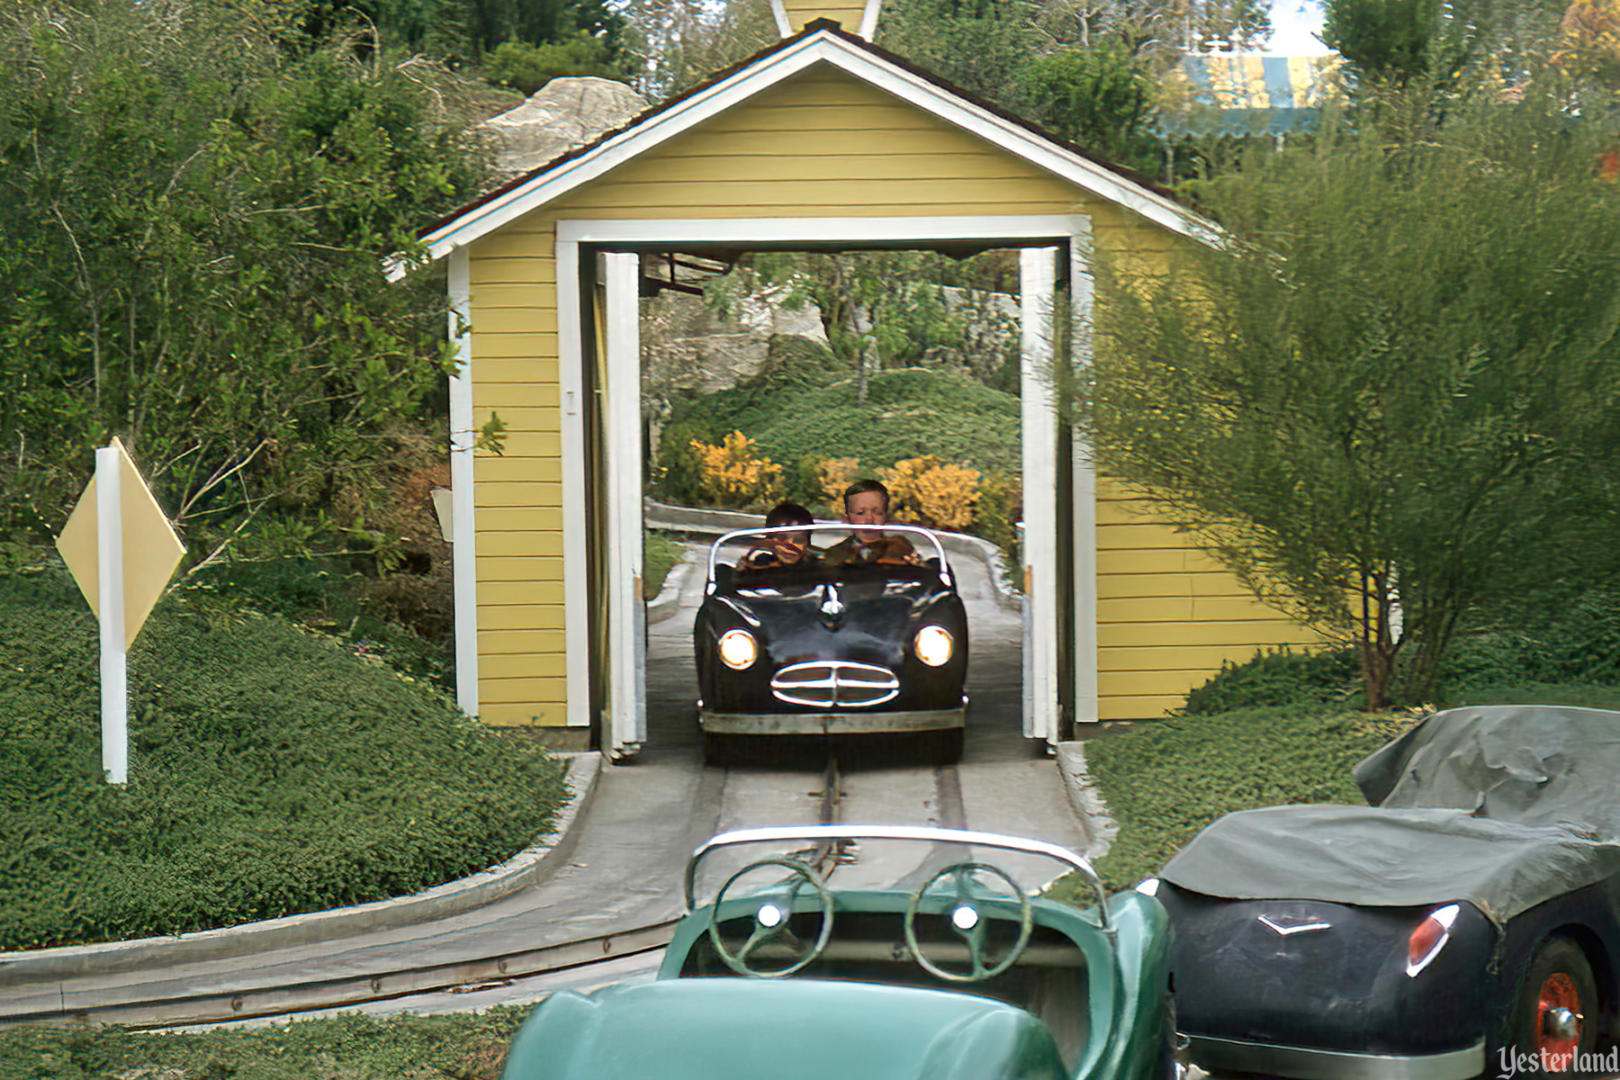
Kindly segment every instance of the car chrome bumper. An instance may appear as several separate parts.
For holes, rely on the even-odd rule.
[[[1308,1080],[1465,1080],[1483,1073],[1485,1066],[1484,1040],[1459,1050],[1420,1055],[1393,1055],[1317,1049],[1196,1035],[1190,1037],[1189,1054],[1196,1063],[1211,1071],[1257,1072]]]
[[[849,713],[840,712],[768,713],[720,713],[700,709],[700,725],[705,732],[720,734],[787,735],[875,734],[929,731],[962,728],[965,724],[965,707],[948,709]]]

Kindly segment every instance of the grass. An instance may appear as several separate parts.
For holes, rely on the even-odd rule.
[[[543,835],[564,795],[561,766],[529,741],[468,721],[431,682],[395,670],[355,641],[311,630],[279,616],[240,610],[210,588],[172,591],[156,608],[129,657],[130,783],[121,789],[101,781],[96,626],[81,597],[60,570],[0,576],[0,713],[7,729],[0,748],[0,951],[183,932],[402,895],[497,864]]]
[[[1350,775],[1359,760],[1406,729],[1422,711],[1366,713],[1347,703],[1354,674],[1345,657],[1332,655],[1264,654],[1243,665],[1230,666],[1189,696],[1187,711],[1116,734],[1105,734],[1086,742],[1087,766],[1121,831],[1096,868],[1111,889],[1125,888],[1152,874],[1205,826],[1227,812],[1270,805],[1319,802],[1364,803]],[[1583,681],[1506,681],[1499,674],[1513,659],[1504,656],[1469,679],[1454,681],[1440,706],[1537,703],[1620,709],[1620,686]]]
[[[214,1031],[196,1034],[147,1034],[112,1028],[54,1031],[28,1028],[0,1030],[0,1080],[402,1080],[497,1080],[510,1037],[530,1007],[501,1007],[481,1015],[378,1018],[349,1015],[247,1031]]]
[[[1205,826],[1223,814],[1236,810],[1285,803],[1363,801],[1349,774],[1355,762],[1403,730],[1409,719],[1328,708],[1281,707],[1239,709],[1212,715],[1180,715],[1121,734],[1092,739],[1086,743],[1087,766],[1121,831],[1096,868],[1111,889],[1125,888],[1150,875]]]
[[[667,574],[686,554],[686,545],[672,534],[655,530],[645,530],[643,577],[643,596],[647,601],[655,598],[661,590]]]

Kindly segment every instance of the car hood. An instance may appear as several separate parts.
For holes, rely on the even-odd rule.
[[[1021,1008],[966,994],[828,980],[697,978],[607,988],[588,995],[558,992],[539,1006],[515,1039],[503,1076],[508,1080],[689,1080],[771,1077],[775,1080],[835,1076],[852,1080],[949,1080],[990,1077],[1059,1080],[1064,1074],[1053,1039],[1045,1025]]]
[[[1165,866],[1161,877],[1179,887],[1210,896],[1244,900],[1275,899],[1319,900],[1379,907],[1410,907],[1456,900],[1468,900],[1499,925],[1542,902],[1620,872],[1620,843],[1596,839],[1569,825],[1533,825],[1479,818],[1455,809],[1297,805],[1231,813],[1211,824]]]

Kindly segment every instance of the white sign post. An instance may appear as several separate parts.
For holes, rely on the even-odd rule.
[[[127,711],[127,648],[124,632],[124,597],[123,518],[121,502],[120,447],[110,446],[96,450],[97,531],[102,740],[102,765],[108,782],[121,785],[127,783],[128,755]]]
[[[57,540],[58,549],[99,623],[102,739],[102,766],[108,783],[123,785],[128,780],[127,653],[185,551],[183,546],[118,439],[107,447],[96,450],[96,471]]]

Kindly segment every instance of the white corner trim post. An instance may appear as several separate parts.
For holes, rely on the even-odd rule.
[[[123,535],[120,451],[116,445],[97,449],[95,457],[100,668],[102,739],[102,766],[107,783],[126,785],[128,774],[127,681],[127,644],[125,638]]]
[[[643,453],[641,433],[641,378],[639,308],[640,257],[637,253],[611,252],[601,256],[604,265],[607,384],[604,425],[612,524],[608,556],[615,566],[614,581],[623,583],[609,598],[609,693],[611,737],[610,753],[616,760],[634,756],[646,741],[645,652],[645,608],[643,598]]]
[[[792,36],[793,32],[792,25],[785,8],[784,0],[770,0],[770,8],[780,37],[785,38]]]
[[[1054,743],[1059,737],[1058,655],[1057,538],[1057,409],[1052,372],[1056,278],[1058,247],[1032,247],[1020,251],[1021,397],[1021,444],[1023,495],[1024,635],[1024,735]]]
[[[873,40],[881,10],[882,0],[865,0],[862,19],[857,34],[861,38],[869,42]]]
[[[1072,585],[1074,718],[1079,724],[1100,722],[1098,601],[1097,594],[1097,479],[1091,452],[1078,427],[1071,429],[1072,483]],[[1070,280],[1070,326],[1068,362],[1077,374],[1090,367],[1093,357],[1093,329],[1094,279],[1091,270],[1092,247],[1089,218],[1085,218],[1083,229],[1071,239],[1069,252]]]
[[[477,438],[473,420],[472,349],[470,294],[470,258],[466,246],[451,251],[448,262],[449,332],[456,364],[449,377],[450,463],[452,495],[452,563],[457,705],[470,718],[479,715],[476,571],[476,533],[474,487],[474,446]]]
[[[587,729],[590,725],[590,627],[589,516],[587,512],[587,487],[584,368],[579,243],[559,237],[555,245],[558,341],[563,520],[566,727]]]

